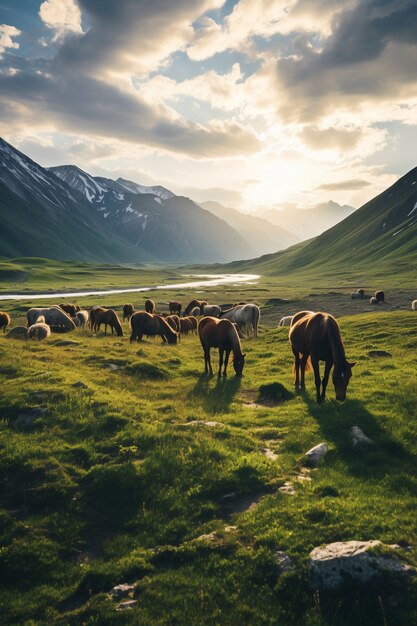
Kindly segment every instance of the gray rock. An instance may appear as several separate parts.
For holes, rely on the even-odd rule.
[[[285,482],[283,486],[279,487],[279,491],[287,495],[295,495],[295,490],[291,482],[287,481],[288,482]]]
[[[124,597],[128,597],[134,590],[134,585],[132,585],[127,583],[124,583],[117,585],[111,589],[110,594],[114,599],[119,599]]]
[[[274,558],[282,573],[286,573],[291,571],[295,568],[295,564],[292,558],[283,551],[278,551],[274,553]]]
[[[138,601],[136,600],[127,600],[122,602],[117,606],[116,611],[121,611],[130,610],[134,608]]]
[[[320,464],[321,461],[328,451],[329,447],[326,443],[321,443],[308,450],[304,456],[304,464],[315,467]]]
[[[400,561],[395,554],[395,548],[391,546],[384,546],[378,539],[368,541],[359,541],[337,542],[316,548],[310,553],[309,574],[309,581],[312,588],[324,591],[339,589],[345,585],[354,582],[362,584],[392,574],[400,576],[415,573],[414,568]],[[392,551],[392,556],[385,554],[379,554],[373,550],[378,547],[383,547]]]
[[[354,426],[350,429],[350,433],[352,438],[352,442],[354,446],[365,447],[374,445],[374,441],[365,435],[365,434],[358,426]]]

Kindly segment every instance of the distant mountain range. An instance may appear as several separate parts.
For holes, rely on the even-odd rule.
[[[365,204],[348,217],[314,239],[294,246],[284,251],[264,256],[251,261],[230,264],[228,268],[241,271],[257,271],[264,274],[284,275],[292,272],[307,271],[317,274],[325,268],[337,274],[340,269],[352,271],[356,268],[366,271],[371,269],[378,273],[393,274],[412,271],[417,261],[417,168],[414,168],[386,190]]]

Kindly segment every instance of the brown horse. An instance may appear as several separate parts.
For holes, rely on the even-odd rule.
[[[135,311],[133,304],[129,304],[131,303],[123,305],[123,322],[126,319],[130,320],[130,318],[133,314]]]
[[[144,335],[151,336],[160,335],[163,341],[172,344],[177,343],[178,334],[163,317],[157,315],[153,315],[147,312],[140,311],[134,313],[131,318],[130,321],[132,331],[130,339],[131,344],[134,340],[141,341]]]
[[[329,314],[319,312],[303,314],[290,328],[289,337],[295,360],[294,366],[296,390],[305,391],[305,383],[304,379],[308,358],[310,357],[315,377],[315,381],[318,403],[324,401],[326,389],[331,368],[333,367],[333,373],[332,378],[336,393],[336,399],[343,402],[346,398],[346,392],[349,381],[352,375],[352,369],[356,363],[350,363],[346,360],[344,348],[339,327],[335,319]],[[325,361],[324,379],[320,380],[319,361]]]
[[[191,319],[190,317],[182,317],[184,318],[180,318],[180,330],[181,334],[185,334],[186,335],[191,332],[195,329],[194,324]]]
[[[174,315],[165,316],[164,318],[169,325],[178,333],[180,333],[181,329],[180,318],[178,315],[172,314]]]
[[[184,317],[188,316],[193,308],[195,307],[199,307],[201,313],[201,308],[209,303],[206,302],[208,301],[204,301],[196,300],[196,299],[189,302],[184,311],[183,314]]]
[[[156,307],[154,301],[147,299],[145,302],[145,311],[148,313],[152,314],[156,313]]]
[[[0,329],[3,329],[4,334],[5,333],[8,326],[10,325],[11,321],[10,315],[8,313],[0,311]]]
[[[77,311],[81,309],[75,305],[68,303],[62,303],[58,305],[61,309],[71,317],[75,317]]]
[[[222,376],[222,367],[224,362],[223,376],[226,376],[226,374],[230,353],[233,352],[233,365],[237,376],[241,376],[244,368],[245,356],[242,352],[240,340],[234,324],[226,319],[220,319],[212,317],[204,317],[200,322],[198,326],[198,331],[202,347],[204,351],[205,369],[205,373],[213,375],[210,356],[210,348],[218,348],[219,352],[219,365],[218,376]]]
[[[175,314],[177,314],[179,316],[181,315],[182,305],[180,302],[175,301],[171,301],[169,302],[168,303],[169,311],[170,315]]]
[[[384,291],[376,291],[374,296],[376,299],[378,303],[384,303],[385,301],[385,296]]]
[[[306,311],[301,311],[297,313],[293,316],[291,321],[290,326],[292,326],[303,317],[307,315],[315,313],[313,311],[305,310]]]
[[[105,335],[107,332],[107,326],[110,326],[112,334],[113,335],[115,329],[118,336],[123,336],[123,332],[121,324],[119,319],[116,313],[113,309],[96,309],[94,315],[93,331],[100,331],[101,324],[105,324]]]

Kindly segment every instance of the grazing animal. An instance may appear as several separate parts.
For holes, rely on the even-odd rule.
[[[201,307],[197,306],[190,311],[190,315],[196,317],[200,316],[201,313],[200,308]]]
[[[191,332],[192,333],[196,331],[198,326],[198,320],[193,316],[187,316],[189,317],[184,317],[180,318],[180,330],[181,334],[187,334]]]
[[[240,328],[250,327],[255,337],[257,337],[260,314],[260,310],[258,305],[249,303],[251,304],[239,305],[226,311],[221,312],[220,317],[222,319],[227,319],[238,324]]]
[[[178,315],[174,314],[165,317],[166,322],[178,333],[180,333],[181,328],[180,323],[180,318]]]
[[[385,302],[385,295],[383,291],[376,291],[375,293],[375,297],[378,302],[383,303]]]
[[[279,327],[290,326],[293,318],[293,316],[285,316],[281,318],[278,324]]]
[[[195,300],[190,301],[186,307],[183,313],[184,318],[185,317],[189,315],[190,315],[192,309],[196,308],[197,306],[200,310],[200,315],[201,313],[201,307],[206,305],[209,304],[205,301],[202,301],[194,299]]]
[[[218,348],[219,352],[219,364],[218,377],[222,376],[222,367],[224,363],[223,376],[226,376],[230,353],[233,352],[233,365],[237,376],[241,376],[243,372],[245,360],[245,355],[242,351],[240,339],[235,326],[230,320],[211,317],[204,317],[199,323],[198,328],[198,332],[204,353],[205,369],[205,373],[212,375],[213,373],[210,356],[210,348]]]
[[[338,324],[334,317],[325,313],[318,312],[304,315],[290,327],[289,338],[295,359],[294,368],[296,390],[305,390],[305,374],[308,358],[310,358],[314,372],[317,397],[318,404],[325,400],[325,394],[331,368],[333,367],[333,373],[332,378],[336,393],[336,399],[343,402],[346,398],[346,392],[349,381],[352,375],[352,369],[356,363],[349,363],[346,359],[345,352]],[[324,379],[320,380],[319,361],[325,361]]]
[[[413,300],[415,301],[412,301],[412,303],[411,307],[413,311],[417,310],[417,300]]]
[[[175,314],[179,316],[181,315],[182,305],[180,302],[175,301],[171,301],[169,302],[168,303],[169,311],[170,315],[171,315]]]
[[[370,300],[370,304],[375,305],[379,305],[381,303],[377,298],[373,296]]]
[[[93,330],[97,332],[100,330],[101,324],[105,324],[105,335],[107,332],[107,326],[110,326],[112,334],[116,331],[117,336],[123,336],[123,330],[119,319],[116,313],[113,309],[105,309],[97,310],[96,308],[94,315],[94,321]]]
[[[89,318],[89,312],[85,310],[79,310],[81,311],[77,311],[74,319],[76,326],[83,328],[87,326]]]
[[[58,305],[61,309],[71,317],[73,318],[76,314],[79,309],[77,306],[69,303],[63,303]]]
[[[237,306],[245,305],[247,303],[243,301],[240,302],[236,303],[235,302],[232,306],[232,308],[236,307]]]
[[[51,327],[63,327],[67,330],[75,330],[76,327],[74,322],[67,313],[66,313],[58,306],[52,306],[48,308],[31,308],[27,313],[28,327],[37,322],[39,317],[43,316],[46,324]]]
[[[36,323],[30,326],[27,330],[27,339],[35,339],[39,341],[47,338],[51,335],[51,331],[49,326],[45,323],[37,321]]]
[[[130,320],[130,323],[132,331],[130,339],[131,344],[134,340],[141,341],[144,335],[151,336],[160,335],[163,341],[172,344],[177,343],[178,334],[163,317],[157,315],[153,315],[147,312],[140,311],[133,314]]]
[[[314,312],[312,311],[307,310],[298,312],[293,316],[290,326],[292,326],[300,319],[305,316],[310,314],[314,314]]]
[[[192,326],[192,330],[194,331],[194,334],[197,334],[198,324],[199,323],[197,318],[194,316],[191,315],[187,317],[190,321]]]
[[[105,311],[106,309],[97,305],[91,308],[89,312],[89,320],[88,322],[91,330],[93,330],[95,322],[95,318],[96,312],[101,311]]]
[[[0,331],[2,328],[4,333],[5,333],[8,326],[10,325],[11,321],[10,315],[8,313],[0,311]]]
[[[129,304],[131,303],[123,305],[123,321],[127,320],[126,319],[130,320],[130,318],[133,314],[135,311],[133,304]]]
[[[358,293],[362,295],[363,298],[365,294],[365,290],[362,288],[361,288],[357,290],[357,294]]]
[[[351,299],[364,299],[364,294],[360,293],[358,292],[360,291],[356,291],[351,293]]]
[[[156,313],[156,307],[154,301],[147,299],[145,302],[145,311],[152,314]]]
[[[208,316],[216,317],[220,317],[221,312],[221,307],[217,305],[203,305],[201,308],[201,315]]]

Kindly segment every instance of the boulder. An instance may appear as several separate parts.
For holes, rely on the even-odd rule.
[[[394,546],[384,546],[378,539],[368,541],[359,541],[337,542],[320,547],[316,547],[310,554],[309,571],[309,580],[311,588],[321,591],[332,591],[354,583],[362,584],[391,575],[404,576],[415,572],[414,568],[403,562],[398,558]],[[384,548],[383,554],[376,548]]]
[[[374,445],[374,441],[365,435],[365,433],[357,426],[353,426],[350,430],[353,446],[364,447]]]
[[[326,443],[321,443],[308,450],[304,456],[304,463],[309,466],[315,467],[320,464],[321,461],[328,451],[329,447]]]

